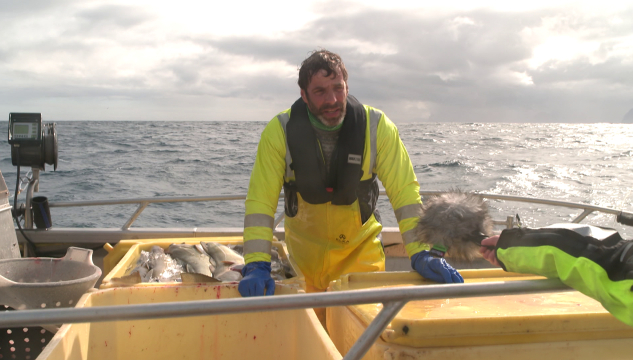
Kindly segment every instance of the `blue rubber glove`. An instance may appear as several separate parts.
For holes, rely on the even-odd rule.
[[[413,255],[411,259],[411,266],[423,277],[439,283],[463,283],[464,281],[462,276],[452,266],[448,264],[444,258],[439,258],[432,256],[427,249]]]
[[[271,277],[271,262],[259,261],[246,264],[242,269],[242,274],[243,278],[238,285],[238,290],[243,297],[273,295],[275,290],[275,282]]]

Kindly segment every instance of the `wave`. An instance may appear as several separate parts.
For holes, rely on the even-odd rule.
[[[433,167],[455,167],[464,166],[465,164],[464,162],[457,160],[448,160],[446,161],[428,164],[428,166]]]

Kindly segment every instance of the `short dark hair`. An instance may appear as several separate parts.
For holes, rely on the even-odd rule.
[[[324,49],[313,51],[310,56],[305,59],[301,64],[299,71],[298,85],[303,90],[307,90],[307,88],[313,75],[317,73],[321,70],[325,70],[328,77],[333,74],[338,75],[339,69],[345,82],[347,82],[348,76],[344,63],[339,55]]]

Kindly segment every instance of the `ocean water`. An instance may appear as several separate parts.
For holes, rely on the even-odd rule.
[[[398,125],[401,137],[408,150],[422,190],[441,190],[457,188],[462,190],[560,200],[633,211],[633,126],[624,124],[529,124],[410,123]],[[40,174],[40,195],[48,197],[50,202],[178,196],[236,195],[246,193],[260,135],[266,122],[138,122],[57,121],[59,159],[57,172],[50,166]],[[136,221],[132,227],[239,227],[243,224],[244,202],[239,201],[151,204]],[[136,209],[136,205],[51,208],[54,227],[121,227]],[[496,221],[518,213],[526,226],[536,227],[573,219],[581,211],[501,201],[490,201],[490,209]],[[13,199],[17,170],[11,163],[10,148],[5,135],[0,143],[0,169]],[[583,222],[616,228],[626,236],[633,236],[633,229],[616,224],[614,216],[592,215]],[[393,212],[386,197],[382,195],[378,204],[385,226],[397,226]],[[7,122],[0,122],[0,129],[7,129]],[[30,169],[22,167],[21,176]],[[280,201],[278,214],[284,209]],[[25,201],[22,193],[17,201]]]

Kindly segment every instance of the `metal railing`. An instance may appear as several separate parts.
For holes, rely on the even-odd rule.
[[[74,207],[97,206],[122,205],[128,204],[137,205],[137,209],[130,217],[121,228],[121,230],[128,230],[134,222],[150,204],[163,203],[190,202],[222,201],[237,200],[245,200],[247,195],[219,195],[217,196],[168,197],[141,198],[129,199],[103,200],[78,201],[74,202],[50,202],[49,207]],[[615,209],[585,204],[571,202],[515,196],[483,193],[475,193],[485,199],[530,203],[548,205],[582,210],[582,213],[575,217],[571,222],[578,223],[594,212],[602,212],[607,214],[618,215],[623,213],[633,215],[633,213],[628,213]],[[28,186],[26,198],[26,205],[28,210],[32,198],[33,192],[32,187],[37,185],[37,181],[33,181]],[[507,227],[513,227],[513,217],[508,217],[506,220],[494,220],[495,225],[504,225]],[[26,210],[25,219],[25,229],[33,229],[33,221],[30,212]],[[420,191],[420,196],[432,196],[447,192],[445,191]],[[274,227],[277,227],[284,217],[283,211],[274,221]],[[386,195],[386,191],[382,190],[379,195]],[[278,199],[283,199],[282,193]]]
[[[382,309],[344,356],[344,360],[356,360],[362,358],[397,314],[409,301],[532,293],[571,290],[558,279],[523,280],[481,283],[433,285],[318,293],[226,299],[115,306],[37,310],[8,311],[0,314],[0,328],[93,322],[104,322],[120,320],[138,320],[142,319],[184,317],[189,316],[288,310],[351,305],[383,303]]]
[[[108,243],[114,244],[122,240],[139,239],[182,238],[228,236],[241,236],[243,232],[243,227],[215,227],[211,228],[197,227],[188,228],[184,227],[168,228],[137,228],[132,226],[146,208],[153,204],[172,203],[245,200],[247,195],[219,195],[213,196],[165,197],[78,201],[72,202],[49,202],[50,208],[61,208],[95,206],[136,205],[136,210],[125,222],[122,227],[98,228],[54,227],[44,231],[34,229],[32,216],[30,211],[25,212],[24,232],[34,244],[81,244],[81,246],[96,245]],[[547,205],[581,210],[580,214],[574,217],[571,222],[578,223],[594,212],[633,217],[633,213],[625,212],[614,209],[578,203],[507,195],[476,193],[484,199]],[[398,228],[383,227],[383,244],[401,244],[402,240]],[[284,230],[278,226],[284,218],[283,210],[274,221],[274,235],[282,241],[285,237]],[[516,225],[514,216],[508,216],[504,220],[492,220],[495,225],[511,228]],[[33,192],[32,187],[36,185],[36,181],[31,181],[26,192],[26,208],[29,208]],[[420,191],[421,196],[426,197],[440,194],[447,191]],[[18,241],[26,242],[21,232],[17,232]],[[386,195],[386,191],[381,191],[380,195]],[[49,245],[48,249],[55,249]],[[278,198],[283,199],[283,194]]]

